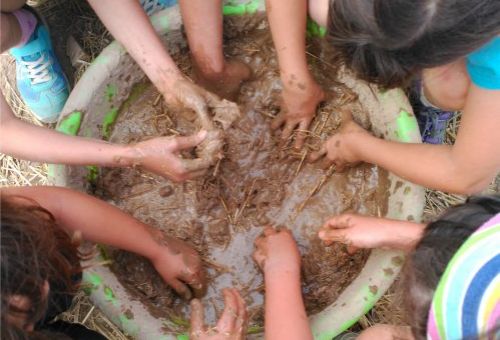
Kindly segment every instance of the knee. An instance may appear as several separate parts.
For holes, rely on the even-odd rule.
[[[470,80],[465,70],[465,66],[460,63],[442,71],[432,72],[424,73],[424,93],[428,100],[434,105],[442,109],[452,111],[461,110],[465,104],[470,85]]]
[[[3,52],[8,49],[14,46],[15,44],[14,38],[16,30],[14,26],[17,23],[13,20],[16,20],[12,14],[3,13],[3,11],[0,15],[0,52]]]
[[[322,27],[326,27],[327,25],[328,18],[329,0],[309,0],[308,3],[308,11],[311,18]]]

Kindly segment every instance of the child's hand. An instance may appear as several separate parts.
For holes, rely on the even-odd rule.
[[[268,226],[265,229],[262,235],[255,240],[255,246],[256,248],[253,254],[253,258],[259,266],[263,272],[284,270],[291,271],[295,270],[299,273],[300,269],[300,255],[295,241],[289,229],[284,228],[277,230]]]
[[[204,294],[206,284],[205,279],[205,275],[201,264],[201,260],[197,252],[192,248],[181,240],[163,235],[161,231],[150,231],[160,247],[154,256],[150,259],[155,268],[162,277],[166,283],[170,285],[179,295],[187,300],[191,299],[193,296],[200,297]]]
[[[197,115],[200,121],[202,128],[206,130],[211,130],[215,128],[208,113],[208,107],[220,102],[220,99],[215,95],[209,92],[185,78],[181,78],[172,83],[171,88],[165,89],[162,93],[167,103],[174,106],[179,104],[179,103],[188,108],[193,110]]]
[[[317,106],[324,100],[324,93],[320,86],[313,80],[306,83],[295,84],[292,86],[284,86],[282,94],[282,100],[281,111],[273,121],[271,125],[272,129],[277,129],[284,125],[282,136],[282,140],[287,140],[298,125],[299,130],[295,139],[295,147],[299,149],[302,148],[306,135],[304,131],[308,130],[310,124],[314,118]]]
[[[208,161],[200,158],[196,159],[182,159],[179,155],[180,151],[192,149],[199,144],[205,139],[207,132],[202,130],[197,134],[185,137],[160,137],[141,142],[131,146],[132,150],[132,165],[138,165],[147,170],[175,181],[182,181],[192,179],[203,175],[210,164]]]
[[[327,220],[318,233],[319,238],[324,241],[327,246],[335,242],[340,242],[348,245],[348,252],[352,254],[359,248],[366,248],[368,249],[384,247],[391,238],[391,232],[393,233],[397,230],[391,230],[390,224],[385,223],[386,219],[359,215],[355,214],[342,214]]]
[[[322,168],[327,168],[332,165],[336,165],[336,171],[343,171],[346,167],[351,166],[361,161],[357,151],[362,145],[363,141],[362,137],[367,135],[370,136],[369,133],[351,119],[345,119],[343,124],[339,131],[324,143],[319,151],[313,152],[309,158],[310,161],[315,162],[322,159]]]
[[[352,254],[359,248],[368,248],[397,249],[407,251],[411,251],[420,240],[425,229],[426,225],[413,222],[357,215],[358,214],[343,214],[334,217],[325,222],[318,234],[320,238],[328,245],[335,241],[343,243],[348,245],[348,252]]]
[[[203,306],[200,300],[196,299],[191,301],[191,306],[192,312],[190,338],[192,340],[242,340],[246,338],[248,317],[247,315],[246,306],[244,301],[236,289],[223,289],[225,308],[216,326],[208,328],[204,325],[204,313]]]

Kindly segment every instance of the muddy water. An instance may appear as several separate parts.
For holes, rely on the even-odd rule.
[[[367,127],[367,118],[355,95],[335,81],[335,70],[333,66],[322,61],[320,52],[311,61],[314,73],[325,89],[334,94],[318,111],[305,150],[295,151],[290,142],[283,144],[278,135],[269,129],[271,117],[278,112],[280,84],[276,60],[267,28],[260,23],[257,28],[229,42],[226,48],[227,53],[248,63],[254,72],[254,78],[242,87],[238,101],[242,115],[226,133],[225,157],[205,178],[180,184],[133,169],[104,169],[97,185],[97,193],[142,221],[189,242],[201,253],[209,275],[209,286],[205,301],[207,322],[213,323],[222,309],[221,288],[235,287],[241,290],[248,304],[254,325],[262,325],[263,279],[252,259],[253,243],[265,224],[284,225],[292,229],[303,256],[303,291],[309,313],[318,312],[333,301],[358,273],[368,256],[367,251],[349,257],[341,244],[325,248],[316,237],[317,230],[329,216],[349,210],[374,215],[385,213],[386,200],[386,174],[369,165],[361,165],[339,175],[332,168],[325,171],[303,161],[307,154],[337,129],[340,123],[338,108],[342,105],[349,105],[358,121]],[[193,112],[174,112],[158,99],[158,92],[150,85],[146,85],[135,100],[124,106],[110,138],[112,142],[127,143],[161,135],[190,134],[197,130],[199,125]],[[113,268],[126,287],[158,316],[174,316],[175,320],[188,319],[188,307],[161,280],[147,261],[134,255],[119,251],[113,251]],[[185,72],[191,72],[187,53],[174,56]],[[180,330],[184,322],[178,321]]]

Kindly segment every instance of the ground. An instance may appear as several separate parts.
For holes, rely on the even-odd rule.
[[[84,0],[54,0],[48,1],[40,0],[28,2],[39,10],[49,24],[56,48],[68,76],[72,84],[84,72],[87,66],[112,39]],[[19,160],[9,156],[0,154],[1,165],[0,172],[0,186],[47,185],[47,165]],[[89,327],[102,333],[110,339],[129,339],[102,314],[82,292],[75,298],[73,308],[60,317],[69,321],[82,323]],[[15,88],[15,75],[13,59],[7,54],[2,54],[0,58],[0,65],[2,69],[0,79],[0,88],[17,116],[34,124],[43,125],[32,116],[21,100]],[[358,327],[365,328],[379,322],[387,323],[404,324],[398,303],[399,299],[394,288],[379,301],[373,310],[360,319]],[[425,219],[435,216],[448,207],[464,200],[462,196],[448,194],[436,191],[427,190],[426,196]],[[450,122],[447,132],[447,143],[453,143],[460,120],[459,114]],[[500,192],[500,177],[487,190],[493,192]],[[70,34],[83,50],[71,48],[74,44],[68,42]],[[66,55],[67,50],[71,50],[72,59]]]

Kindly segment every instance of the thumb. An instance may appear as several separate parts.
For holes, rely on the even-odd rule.
[[[173,150],[176,151],[187,149],[194,147],[201,143],[206,137],[207,135],[207,131],[205,130],[200,130],[199,132],[190,136],[183,136],[177,137],[174,139],[174,143]]]
[[[333,229],[334,230],[320,230],[318,234],[319,238],[324,241],[335,241],[343,243],[346,243],[346,235],[341,231]]]
[[[197,338],[196,335],[203,333],[204,329],[204,309],[202,304],[200,300],[194,298],[191,302],[191,335],[193,338]]]

